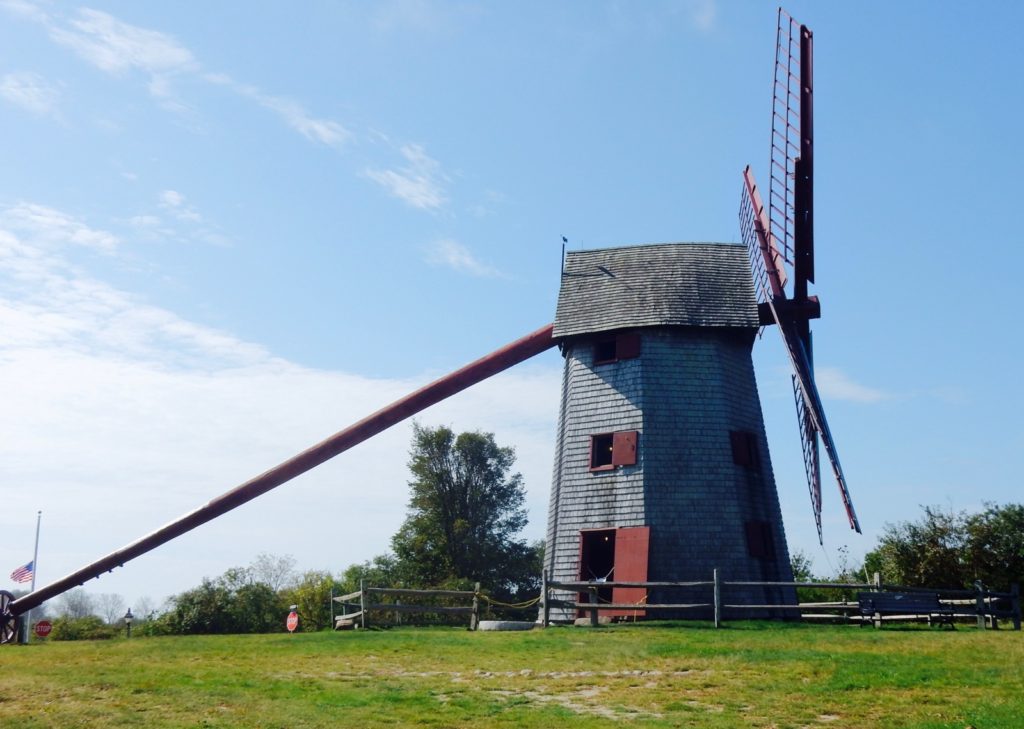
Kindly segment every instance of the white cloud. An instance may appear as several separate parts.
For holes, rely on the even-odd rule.
[[[0,0],[0,8],[2,8],[10,14],[38,22],[45,22],[48,16],[36,5],[28,0]]]
[[[866,386],[853,381],[840,368],[830,367],[817,367],[815,371],[815,380],[822,395],[832,399],[868,403],[878,402],[890,398],[889,394],[877,389]]]
[[[427,251],[427,261],[433,264],[445,266],[458,272],[480,277],[502,277],[501,272],[477,259],[470,250],[455,240],[443,239],[435,242]]]
[[[160,195],[160,200],[162,205],[174,208],[181,206],[184,201],[184,196],[178,192],[173,190],[165,190]]]
[[[29,3],[7,0],[1,5],[11,13],[43,24],[55,42],[71,49],[89,63],[110,74],[123,75],[134,70],[148,75],[147,89],[152,97],[164,108],[179,114],[194,112],[192,108],[175,94],[173,83],[176,76],[193,76],[212,84],[224,86],[254,101],[262,107],[276,113],[291,128],[311,141],[333,147],[340,147],[351,138],[350,132],[339,122],[313,116],[299,103],[285,97],[269,95],[250,85],[239,84],[224,73],[205,71],[189,49],[167,34],[127,23],[107,13],[87,8],[80,8],[76,16],[69,20],[45,14]]]
[[[114,235],[106,231],[94,229],[67,214],[45,206],[31,203],[19,203],[0,212],[0,224],[12,230],[27,234],[28,240],[36,244],[60,245],[71,244],[109,253],[114,251],[120,245],[120,240]]]
[[[14,215],[0,214],[0,399],[4,404],[0,427],[0,456],[6,482],[15,484],[0,515],[0,553],[13,554],[24,548],[20,525],[42,507],[45,550],[40,554],[40,581],[44,585],[159,527],[421,386],[432,377],[385,379],[307,368],[276,358],[263,347],[188,320],[90,276],[61,258],[61,251],[79,242],[84,225],[57,211],[23,204]],[[91,591],[118,592],[131,601],[141,594],[159,598],[192,587],[204,576],[215,576],[232,566],[247,564],[258,552],[292,553],[304,568],[340,569],[383,552],[406,512],[408,421],[280,488],[86,586]],[[487,381],[419,415],[424,424],[493,431],[501,444],[515,445],[528,488],[532,540],[544,534],[559,376],[557,368],[528,364]],[[21,225],[25,218],[59,222],[54,225]],[[49,212],[26,217],[24,210]]]
[[[252,99],[265,108],[277,113],[290,127],[311,141],[320,143],[331,147],[340,148],[350,139],[351,133],[339,123],[333,120],[316,118],[309,114],[301,104],[290,99],[266,94],[252,86],[232,83],[226,75],[219,74],[207,77],[213,83],[226,83],[238,93]]]
[[[717,17],[717,11],[716,0],[688,0],[686,6],[692,26],[699,31],[707,33],[714,29]]]
[[[202,221],[202,216],[193,208],[186,204],[184,195],[174,190],[165,190],[159,194],[159,206],[173,215],[178,219],[187,222],[197,223]]]
[[[13,104],[40,116],[48,116],[56,113],[59,102],[60,94],[57,88],[49,83],[40,75],[30,72],[12,72],[0,77],[0,97]]]
[[[400,151],[407,164],[396,170],[369,169],[366,173],[368,177],[384,187],[393,195],[413,207],[425,210],[437,210],[447,203],[444,187],[449,178],[442,171],[439,163],[427,155],[425,151],[420,145],[410,144],[402,147]]]
[[[197,71],[200,66],[189,50],[181,45],[172,37],[163,33],[131,25],[101,11],[80,7],[77,19],[71,20],[67,26],[50,25],[50,35],[55,41],[70,48],[86,60],[101,69],[111,73],[123,73],[131,69],[137,69],[150,74]]]

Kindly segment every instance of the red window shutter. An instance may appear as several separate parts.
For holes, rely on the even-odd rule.
[[[640,353],[641,340],[638,332],[627,332],[618,335],[616,343],[616,353],[617,359],[627,359],[639,357]]]
[[[736,431],[730,431],[729,433],[733,459],[735,464],[746,467],[749,466],[747,459],[748,452],[746,448],[742,432]]]
[[[635,465],[637,461],[637,447],[638,435],[637,431],[626,431],[613,433],[612,450],[612,465],[618,466]]]
[[[615,562],[614,581],[646,582],[648,578],[649,526],[617,529],[615,539]],[[647,592],[646,588],[622,587],[614,587],[612,595],[612,602],[618,604],[630,604],[643,605],[646,600]],[[646,612],[641,609],[607,611],[603,613],[611,616],[644,616]]]
[[[734,463],[743,467],[750,469],[756,468],[758,464],[758,458],[757,439],[753,433],[746,431],[730,431],[730,442]]]
[[[768,523],[764,521],[747,521],[745,525],[746,536],[749,556],[758,559],[773,559],[775,555],[774,552],[774,545],[770,527]]]

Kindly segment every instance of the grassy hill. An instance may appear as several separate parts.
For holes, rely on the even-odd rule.
[[[288,635],[175,637],[5,646],[0,650],[0,727],[350,727],[407,726],[464,727],[640,726],[761,727],[1024,727],[1024,633],[961,628],[954,632],[910,627],[865,628],[735,622],[718,631],[703,625],[628,625],[598,628],[553,628],[525,633],[472,633],[457,629],[403,629]]]

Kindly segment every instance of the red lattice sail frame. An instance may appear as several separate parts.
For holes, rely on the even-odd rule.
[[[818,302],[807,294],[807,284],[814,279],[813,248],[813,33],[779,8],[773,95],[770,189],[766,206],[749,167],[745,169],[740,211],[741,235],[748,250],[759,301],[768,307],[782,337],[793,371],[792,380],[808,486],[818,534],[822,541],[820,461],[819,442],[824,446],[852,529],[861,531],[813,375],[812,341],[809,324],[811,305]],[[791,284],[792,295],[786,296],[787,284]]]

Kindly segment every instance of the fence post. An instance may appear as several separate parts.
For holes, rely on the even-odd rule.
[[[361,578],[359,583],[360,591],[360,620],[361,628],[366,628],[366,610],[365,587],[365,581]]]
[[[598,612],[597,608],[598,600],[598,588],[595,586],[588,586],[588,599],[590,604],[595,606],[589,609],[590,621],[591,627],[597,627],[599,624]]]
[[[713,588],[714,622],[714,627],[718,629],[721,625],[721,610],[720,587],[719,572],[717,568],[714,568],[713,573]]]
[[[542,573],[541,599],[542,603],[542,627],[547,628],[549,625],[550,611],[548,589],[548,574],[546,568]]]
[[[476,582],[474,586],[474,590],[472,602],[472,612],[470,618],[470,625],[469,630],[474,632],[477,628],[479,623],[479,604],[480,582]]]
[[[334,609],[334,604],[333,583],[330,589],[330,598],[329,602],[330,606],[330,611],[331,619],[330,626],[333,631],[336,627],[336,623]]]
[[[1010,587],[1012,615],[1014,630],[1021,631],[1021,616],[1022,618],[1020,591],[1020,583],[1012,583]]]
[[[984,630],[986,626],[985,614],[984,591],[982,582],[978,579],[974,584],[977,592],[976,601],[977,624],[978,628]]]

